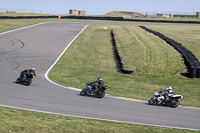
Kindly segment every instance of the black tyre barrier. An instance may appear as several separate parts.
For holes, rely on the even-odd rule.
[[[188,74],[186,76],[190,78],[200,78],[200,63],[199,61],[192,52],[187,49],[183,46],[182,45],[182,44],[175,41],[158,32],[152,30],[144,26],[138,26],[141,28],[149,32],[154,34],[154,35],[158,36],[165,41],[170,45],[174,47],[182,56],[184,60],[185,64],[186,65],[188,70]]]
[[[63,16],[60,18],[65,19],[83,19],[98,20],[104,20],[119,21],[125,21],[140,22],[146,22],[161,23],[183,23],[196,24],[200,24],[200,22],[198,21],[178,21],[162,20],[150,20],[134,19],[125,19],[122,17],[109,17],[93,16]],[[16,16],[14,17],[10,16],[0,16],[0,19],[30,19],[45,18],[58,18],[58,16]]]
[[[200,78],[200,66],[197,70],[197,78]]]
[[[124,66],[126,65],[124,64],[119,50],[117,46],[117,42],[113,31],[112,29],[111,32],[112,42],[115,48],[114,48],[116,51],[116,55],[119,62],[119,65],[122,73],[127,74],[131,74],[135,71],[132,69],[131,70],[128,66]]]
[[[189,70],[189,77],[192,78],[196,78],[197,70],[196,68],[191,67]]]
[[[32,19],[45,18],[58,18],[58,16],[14,16],[16,17],[8,16],[0,16],[0,19]]]

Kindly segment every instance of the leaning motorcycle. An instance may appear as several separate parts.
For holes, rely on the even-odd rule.
[[[87,84],[85,89],[83,89],[80,93],[81,96],[87,96],[85,95],[90,96],[91,96],[99,98],[103,98],[105,95],[105,91],[108,87],[109,86],[99,87],[97,91],[94,91],[94,85],[90,84]]]
[[[179,99],[183,98],[183,96],[181,95],[169,95],[165,93],[166,94],[160,94],[162,93],[155,92],[154,97],[149,100],[148,103],[150,105],[166,105],[174,108],[178,107],[180,103]],[[162,98],[162,101],[161,104],[158,100],[158,98]]]
[[[21,73],[20,75],[21,76],[17,78],[16,81],[17,84],[22,84],[28,86],[32,83],[32,79],[36,77],[36,75],[33,75],[35,74],[28,72],[30,73],[25,74]]]

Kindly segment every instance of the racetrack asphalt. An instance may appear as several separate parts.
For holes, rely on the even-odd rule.
[[[79,91],[72,90],[65,87],[61,87],[51,83],[45,78],[45,74],[67,46],[73,39],[88,23],[64,23],[44,23],[26,28],[10,32],[4,34],[0,34],[0,105],[43,112],[48,112],[65,115],[79,117],[113,121],[138,124],[174,128],[196,130],[200,130],[200,110],[180,107],[176,108],[172,108],[160,106],[150,106],[145,102],[120,99],[108,95],[101,99],[83,96],[79,96]],[[35,66],[37,78],[33,79],[33,83],[29,86],[25,86],[14,83],[20,72],[23,70]]]

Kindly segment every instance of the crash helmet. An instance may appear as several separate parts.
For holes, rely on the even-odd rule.
[[[165,89],[168,91],[173,89],[171,88],[173,87],[169,87]]]
[[[35,68],[31,68],[31,69],[35,71]]]
[[[100,78],[99,76],[98,81],[102,80],[101,76]]]
[[[170,89],[172,89],[172,87],[168,87],[168,91]]]

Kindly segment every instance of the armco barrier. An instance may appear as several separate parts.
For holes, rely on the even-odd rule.
[[[154,35],[158,36],[165,41],[170,45],[174,47],[182,56],[183,57],[189,73],[187,76],[191,78],[200,78],[200,63],[193,53],[185,48],[182,44],[175,41],[169,38],[158,32],[152,30],[144,26],[138,26],[141,28],[149,32],[154,34]]]
[[[161,23],[183,23],[196,24],[200,24],[200,21],[179,21],[163,20],[156,20],[140,19],[125,19],[122,17],[115,17],[93,16],[63,16],[60,18],[64,19],[81,19],[98,20],[103,20],[120,21],[125,21],[140,22],[144,22]],[[12,16],[14,17],[10,16],[0,16],[0,19],[29,19],[46,18],[59,18],[58,16]]]

